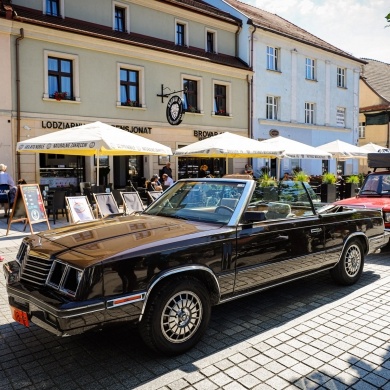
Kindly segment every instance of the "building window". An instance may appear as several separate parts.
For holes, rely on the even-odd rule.
[[[311,80],[315,80],[315,61],[314,59],[306,58],[306,79]]]
[[[188,24],[184,22],[180,21],[176,21],[176,27],[175,36],[176,42],[175,40],[176,45],[183,46],[188,46]]]
[[[279,49],[274,47],[267,46],[267,69],[270,70],[279,70]]]
[[[267,96],[266,99],[266,117],[267,119],[276,120],[278,119],[278,106],[279,98],[278,98],[274,96]]]
[[[114,29],[117,31],[125,32],[125,9],[121,7],[115,7],[115,22]]]
[[[79,94],[79,60],[78,56],[64,53],[45,50],[44,53],[44,71],[46,75],[44,82],[44,90],[43,99],[52,99],[70,101],[80,101]]]
[[[43,0],[43,14],[59,17],[61,16],[64,17],[64,0]]]
[[[138,71],[131,70],[125,69],[120,69],[120,100],[122,106],[128,106],[139,107],[139,75]]]
[[[365,138],[365,129],[366,123],[364,122],[359,122],[359,138]]]
[[[48,59],[48,91],[49,97],[58,100],[74,100],[73,91],[73,67],[72,60],[60,58],[50,57]]]
[[[339,127],[345,127],[345,119],[346,109],[343,107],[337,107],[336,120],[336,126]]]
[[[112,5],[112,27],[114,31],[125,32],[130,32],[130,9],[128,5],[118,2],[113,2]]]
[[[206,52],[212,53],[216,53],[217,52],[216,47],[216,32],[211,30],[206,30]]]
[[[305,102],[305,123],[308,124],[314,124],[315,107],[314,103]]]
[[[200,111],[198,105],[198,82],[195,80],[187,79],[183,79],[184,98],[183,105],[185,111],[188,112],[199,113]]]
[[[338,67],[337,70],[337,87],[344,88],[346,88],[346,84],[345,79],[346,70],[347,69]]]
[[[117,106],[132,107],[141,108],[139,107],[144,107],[144,103],[143,98],[145,96],[144,89],[144,71],[143,67],[125,64],[117,64],[118,76],[118,97]]]
[[[214,84],[214,111],[215,115],[227,116],[229,115],[227,109],[227,89],[226,85]]]

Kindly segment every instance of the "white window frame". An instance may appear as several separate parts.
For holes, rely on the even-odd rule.
[[[139,102],[142,107],[130,107],[134,109],[146,108],[145,96],[145,67],[131,64],[121,63],[117,63],[117,99],[116,106],[123,108],[129,108],[129,106],[122,106],[121,102],[120,91],[120,70],[123,69],[129,70],[138,71],[139,75]]]
[[[338,106],[336,112],[336,126],[345,128],[346,126],[346,109],[347,108]]]
[[[359,122],[359,138],[364,138],[366,137],[365,133],[366,127],[366,122]]]
[[[216,54],[218,53],[217,44],[217,31],[215,30],[209,29],[211,28],[206,28],[205,31],[205,51],[208,52],[207,49],[207,35],[208,33],[212,33],[213,35],[213,39],[214,49],[213,53]]]
[[[229,82],[218,80],[213,80],[212,84],[213,98],[212,115],[224,117],[232,117],[232,97],[231,99],[232,93],[232,86],[231,82]],[[226,87],[226,108],[228,115],[222,116],[224,115],[215,115],[215,108],[214,104],[215,100],[215,85],[222,85]]]
[[[65,19],[65,0],[59,0],[60,17],[63,19]],[[43,8],[43,14],[46,15],[47,9],[46,4],[46,0],[42,0],[43,4],[42,10]]]
[[[316,60],[311,58],[308,58],[308,56],[305,60],[305,76],[307,80],[316,80]]]
[[[175,18],[174,30],[175,44],[178,45],[177,36],[177,25],[180,24],[184,25],[184,34],[185,46],[188,47],[189,47],[189,27],[188,22],[182,20],[176,19]]]
[[[113,1],[112,4],[112,28],[115,32],[115,7],[122,8],[125,10],[125,27],[126,33],[130,33],[130,9],[129,5],[121,2],[115,1]]]
[[[315,124],[315,103],[309,102],[305,102],[305,124]]]
[[[337,87],[342,88],[346,88],[346,68],[338,67],[337,68]]]
[[[48,65],[48,58],[51,57],[64,59],[71,60],[72,62],[73,89],[74,97],[73,95],[74,100],[62,100],[62,102],[72,103],[76,102],[80,102],[80,88],[79,65],[79,56],[68,53],[59,52],[47,50],[44,50],[44,90],[43,99],[54,100],[49,98]]]
[[[280,48],[269,46],[267,46],[267,70],[278,71],[280,70]]]
[[[181,84],[179,85],[183,86],[184,79],[192,80],[197,82],[197,89],[198,109],[199,113],[192,113],[186,110],[186,114],[204,114],[204,110],[203,91],[203,79],[204,78],[195,76],[188,74],[181,74]],[[182,98],[184,101],[184,92],[182,92]]]
[[[279,110],[280,101],[280,97],[270,95],[266,95],[266,119],[271,120],[278,120]],[[270,111],[271,115],[269,117],[269,113]]]

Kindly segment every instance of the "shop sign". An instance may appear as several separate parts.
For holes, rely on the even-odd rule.
[[[131,133],[146,134],[151,134],[152,127],[133,126],[117,125],[114,126],[123,130],[127,131]]]
[[[66,122],[56,121],[42,121],[42,128],[47,129],[59,129],[57,130],[67,129],[75,127],[84,125],[85,123]],[[151,134],[152,127],[135,126],[119,125],[115,125],[113,126],[129,132],[131,133],[146,134]]]
[[[79,126],[84,125],[84,123],[64,122],[56,121],[42,121],[42,128],[55,129],[59,129],[59,130],[63,129],[67,129]]]
[[[166,115],[168,123],[174,126],[179,125],[182,121],[183,115],[184,115],[182,99],[179,96],[175,95],[170,98],[167,104],[166,113]]]
[[[207,131],[194,130],[194,136],[196,137],[200,140],[208,138],[215,136],[222,133],[219,132]]]

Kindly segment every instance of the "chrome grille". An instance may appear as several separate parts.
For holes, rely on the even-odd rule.
[[[29,247],[28,247],[27,243],[23,242],[22,242],[18,251],[16,258],[20,265],[21,264],[22,264],[27,253]]]
[[[50,270],[53,260],[50,260],[33,256],[27,254],[23,263],[22,268],[20,279],[33,284],[41,286],[45,285],[46,280]]]

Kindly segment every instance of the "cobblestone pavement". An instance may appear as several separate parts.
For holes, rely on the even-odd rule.
[[[361,389],[390,389],[390,250],[386,249],[381,254],[368,256],[362,278],[355,286],[345,287],[336,286],[326,272],[222,305],[214,307],[209,328],[203,340],[190,352],[174,358],[168,358],[157,355],[146,348],[140,339],[136,330],[128,326],[64,338],[59,338],[33,325],[28,329],[12,320],[7,301],[2,266],[0,272],[0,389],[140,389],[178,390],[185,389]],[[0,226],[0,253],[13,260],[23,233],[16,232],[9,242],[2,232],[3,222]]]

